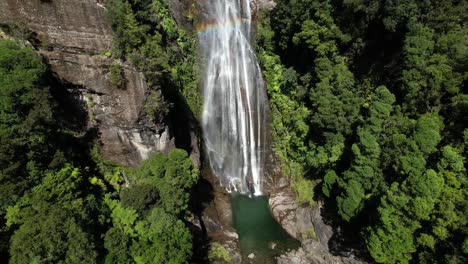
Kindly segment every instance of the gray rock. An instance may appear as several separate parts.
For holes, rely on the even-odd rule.
[[[175,146],[173,136],[169,133],[178,127],[171,127],[171,122],[155,124],[145,117],[144,105],[149,92],[149,88],[142,73],[136,70],[133,65],[106,57],[102,54],[112,49],[112,31],[105,18],[105,7],[100,0],[75,0],[43,1],[39,0],[21,1],[5,0],[0,2],[0,22],[16,22],[23,23],[36,34],[37,40],[42,43],[39,50],[50,66],[53,73],[69,92],[70,97],[84,108],[90,118],[88,122],[88,128],[94,127],[98,129],[104,157],[123,165],[136,166],[142,160],[157,151],[167,152]],[[118,62],[123,68],[126,81],[126,86],[123,90],[113,86],[110,80],[109,66]],[[192,158],[197,166],[200,157],[197,136],[191,133]]]
[[[366,262],[364,262],[355,258],[354,256],[346,257],[334,256],[324,249],[319,241],[310,239],[303,242],[303,246],[297,250],[293,250],[284,254],[277,258],[277,263],[280,264],[362,264]]]
[[[276,3],[272,0],[256,0],[258,8],[261,10],[269,10],[273,9],[276,5]]]
[[[295,199],[294,193],[287,188],[283,188],[281,191],[272,192],[269,198],[269,205],[272,212],[273,217],[279,222],[288,234],[297,239],[299,234],[296,224],[296,217],[297,205]]]
[[[277,244],[274,242],[269,242],[269,248],[273,250],[276,248]]]
[[[286,253],[277,258],[279,264],[303,264],[307,263],[322,264],[360,264],[365,262],[358,260],[351,254],[347,257],[333,255],[329,250],[328,243],[333,234],[333,228],[324,223],[321,213],[322,203],[317,203],[313,206],[297,204],[295,195],[291,188],[288,180],[278,172],[279,168],[276,168],[276,173],[269,177],[269,203],[271,210],[273,216],[290,235],[301,242],[301,248]]]

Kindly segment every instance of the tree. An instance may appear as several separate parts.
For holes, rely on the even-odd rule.
[[[369,229],[369,235],[366,240],[368,247],[370,253],[377,262],[382,263],[408,263],[412,258],[412,253],[416,252],[417,245],[416,242],[419,230],[422,226],[423,221],[429,220],[430,216],[433,212],[437,201],[441,195],[444,188],[444,180],[438,173],[433,170],[428,170],[425,174],[421,175],[412,174],[401,185],[393,184],[391,188],[381,200],[381,204],[378,209],[379,213],[379,222],[376,226]],[[427,234],[423,234],[417,239],[423,245],[431,244],[431,239]]]
[[[378,86],[371,98],[371,103],[369,107],[369,117],[365,125],[357,130],[358,141],[352,145],[353,161],[349,169],[343,173],[343,180],[339,181],[339,185],[344,191],[337,198],[338,207],[340,215],[347,221],[358,214],[364,206],[365,199],[374,195],[379,195],[387,188],[380,161],[381,157],[381,148],[378,142],[382,133],[382,127],[388,120],[393,109],[392,104],[396,101],[394,96],[385,86]]]
[[[122,206],[134,209],[140,214],[142,214],[146,211],[154,207],[159,199],[159,195],[158,191],[154,186],[150,185],[132,185],[128,188],[124,188],[120,193],[120,197]]]
[[[130,254],[131,237],[124,233],[123,230],[117,227],[112,227],[106,232],[104,240],[104,246],[108,251],[105,257],[105,264],[118,263],[126,264],[130,263],[134,263],[132,256]]]
[[[118,88],[124,88],[125,84],[125,78],[124,71],[121,65],[117,63],[115,63],[110,66],[110,76],[112,85],[116,86]]]
[[[97,259],[93,231],[99,225],[93,216],[98,215],[98,205],[94,196],[85,192],[83,176],[78,168],[67,165],[59,171],[47,173],[40,184],[34,188],[30,194],[23,196],[14,207],[9,207],[7,213],[7,227],[20,226],[12,235],[10,247],[11,263],[51,262],[56,263],[96,263]]]
[[[339,209],[339,213],[344,220],[349,221],[353,217],[359,213],[363,206],[362,202],[365,197],[365,193],[364,189],[361,184],[361,183],[355,180],[351,179],[346,185],[342,187],[344,190],[343,196],[338,196],[336,199]]]
[[[144,33],[141,29],[130,4],[127,0],[112,0],[106,2],[107,17],[113,29],[114,37],[114,45],[113,49],[117,57],[121,57],[131,52],[140,45],[142,44],[144,37]]]
[[[106,256],[106,263],[187,263],[192,254],[191,233],[179,218],[188,207],[190,189],[198,179],[198,173],[186,151],[179,149],[174,149],[166,156],[161,153],[156,154],[144,161],[132,174],[132,180],[129,187],[124,189],[120,193],[121,202],[108,196],[105,198],[111,212],[112,226],[105,235],[105,246],[108,252]]]
[[[193,166],[192,160],[191,160],[186,151],[179,149],[173,149],[168,155],[168,159],[166,165],[166,169],[164,177],[159,186],[159,189],[161,197],[161,206],[168,212],[176,215],[184,211],[188,208],[189,196],[190,198],[189,190],[198,180],[198,171]]]
[[[443,54],[436,53],[434,30],[419,23],[409,23],[409,31],[405,40],[404,52],[405,56],[405,68],[402,73],[403,91],[405,94],[405,102],[404,106],[406,111],[415,111],[423,112],[427,109],[431,110],[434,106],[438,108],[441,103],[441,98],[445,93],[454,94],[458,93],[461,82],[461,75],[454,71],[447,56]]]
[[[188,263],[192,253],[192,246],[191,235],[188,229],[181,220],[159,208],[155,208],[147,218],[137,223],[135,229],[138,235],[137,241],[132,244],[131,253],[136,263],[166,263],[171,264]]]
[[[48,88],[43,85],[43,79],[46,69],[40,57],[31,48],[22,46],[11,40],[0,40],[0,142],[3,147],[0,150],[0,215],[4,214],[6,207],[14,204],[23,193],[37,183],[40,178],[36,172],[47,165],[50,150],[48,139],[52,117],[52,106]]]

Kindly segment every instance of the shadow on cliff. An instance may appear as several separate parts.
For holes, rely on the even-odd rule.
[[[194,136],[199,138],[201,134],[201,130],[197,120],[194,115],[181,92],[177,89],[177,85],[173,83],[168,78],[163,81],[161,91],[164,97],[173,104],[168,117],[170,124],[170,133],[174,138],[176,147],[183,149],[190,153],[193,151],[192,141],[194,140]]]
[[[202,216],[205,209],[210,204],[211,204],[214,198],[213,187],[209,181],[201,177],[197,184],[193,189],[191,193],[190,207],[190,211],[194,214],[194,218],[192,222],[188,223],[192,232],[193,240],[193,253],[191,263],[207,263],[210,243],[210,238],[209,240],[207,229],[203,220]]]
[[[164,97],[174,105],[169,113],[168,119],[171,135],[174,139],[176,147],[186,150],[188,153],[199,152],[200,166],[200,178],[197,184],[192,188],[189,209],[193,216],[190,220],[186,222],[192,232],[193,242],[193,253],[191,263],[208,263],[208,253],[210,245],[210,239],[202,216],[207,208],[213,203],[214,197],[214,189],[212,184],[206,177],[206,170],[210,167],[205,164],[204,157],[200,142],[201,136],[201,128],[194,114],[191,110],[184,97],[178,89],[176,85],[165,79],[166,83],[162,87],[161,91]]]
[[[344,221],[338,213],[338,208],[335,200],[331,198],[321,197],[320,199],[324,200],[324,205],[321,209],[320,213],[325,224],[331,226],[333,230],[333,233],[328,242],[328,246],[330,253],[336,256],[347,257],[353,256],[358,260],[369,263],[373,263],[371,258],[367,251],[363,238],[365,235],[364,223],[369,222],[369,216],[362,214],[348,222]],[[331,197],[337,197],[332,194]],[[316,190],[317,193],[321,191]]]
[[[54,158],[49,166],[59,166],[64,163],[71,161],[76,161],[84,165],[91,165],[95,163],[90,156],[89,151],[92,146],[99,136],[98,128],[94,127],[89,127],[88,124],[90,117],[86,110],[87,106],[85,102],[80,99],[81,93],[85,88],[64,81],[56,77],[54,73],[49,68],[47,75],[48,84],[50,88],[50,92],[54,102],[54,112],[53,114],[55,122],[51,137],[53,141],[48,143],[51,144],[58,150]]]

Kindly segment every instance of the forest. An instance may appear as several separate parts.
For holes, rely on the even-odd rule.
[[[275,7],[257,13],[255,47],[263,74],[273,118],[274,151],[279,157],[282,173],[290,178],[299,204],[311,206],[323,202],[329,221],[343,229],[344,245],[370,263],[468,263],[468,192],[467,161],[468,153],[467,26],[468,2],[460,0],[275,0]],[[60,88],[53,80],[51,70],[29,40],[29,32],[16,25],[0,23],[0,28],[11,37],[0,39],[0,191],[0,263],[195,263],[194,236],[188,221],[191,195],[201,176],[186,150],[175,148],[166,155],[158,152],[135,168],[121,166],[104,159],[94,135],[77,128],[59,104]],[[152,91],[144,110],[156,123],[171,111],[173,104],[163,99],[155,90],[162,89],[164,94],[181,94],[194,118],[200,118],[201,104],[198,49],[196,34],[177,24],[165,0],[106,0],[107,23],[111,25],[114,36],[113,48],[106,56],[131,62],[143,73]],[[121,68],[116,64],[111,67],[112,81],[116,87],[124,85]],[[214,242],[205,261],[218,259],[226,253]],[[195,10],[191,9],[186,12],[190,23],[196,24]]]
[[[200,174],[185,150],[175,148],[166,155],[157,153],[135,168],[124,167],[102,159],[99,145],[93,131],[85,131],[75,123],[69,109],[64,109],[60,84],[55,81],[49,67],[31,44],[31,31],[19,25],[5,23],[0,26],[10,37],[0,40],[0,141],[3,146],[0,151],[0,263],[188,263],[192,257],[192,234],[186,220],[191,188],[198,180]],[[116,41],[111,55],[117,58],[128,57],[143,71],[147,73],[147,81],[166,86],[184,87],[186,91],[193,90],[196,63],[186,61],[196,58],[193,52],[188,57],[178,48],[177,39],[183,39],[187,49],[192,49],[190,40],[185,41],[183,32],[179,33],[163,1],[145,12],[159,12],[172,22],[173,28],[152,28],[150,33],[143,30],[148,26],[139,25],[128,1],[107,1],[109,7],[108,20],[115,28]],[[149,116],[156,121],[166,114],[172,106],[161,99],[158,93],[152,91],[145,108]],[[118,90],[124,83],[122,70],[118,63],[110,66],[112,82]],[[164,42],[161,34],[171,39]],[[197,97],[187,95],[196,103]]]
[[[283,170],[294,179],[294,187],[299,200],[309,204],[321,199],[332,212],[334,222],[348,229],[374,261],[381,263],[466,263],[468,250],[467,223],[468,217],[466,159],[468,97],[466,87],[467,68],[466,1],[370,1],[348,0],[342,1],[278,0],[273,11],[262,14],[258,21],[257,48],[267,84],[274,121],[275,150],[281,157]]]
[[[166,156],[159,153],[144,162],[137,168],[124,168],[105,161],[101,157],[98,146],[69,126],[58,109],[51,88],[47,83],[47,68],[34,50],[13,40],[1,40],[0,45],[1,119],[0,140],[4,147],[0,151],[1,163],[0,186],[1,212],[2,217],[1,244],[2,261],[14,263],[185,263],[190,259],[192,252],[192,239],[191,234],[182,217],[187,210],[189,199],[188,191],[198,178],[198,172],[185,150],[174,149]],[[131,180],[129,186],[123,179],[123,175]]]

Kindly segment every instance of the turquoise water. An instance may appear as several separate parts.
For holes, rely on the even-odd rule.
[[[299,247],[300,243],[287,234],[281,226],[276,222],[272,216],[268,206],[268,199],[264,196],[260,196],[249,198],[248,196],[235,194],[231,197],[231,201],[233,214],[233,224],[239,236],[242,255],[244,263],[267,264],[276,263],[275,257],[290,249],[294,249]],[[252,252],[255,258],[247,258]]]

